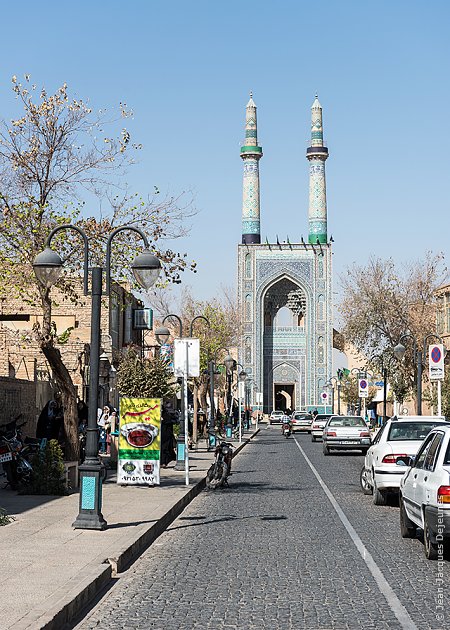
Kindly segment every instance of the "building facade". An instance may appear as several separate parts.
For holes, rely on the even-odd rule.
[[[259,162],[263,155],[262,148],[258,145],[256,106],[251,96],[246,108],[245,140],[240,152],[243,164],[242,241],[238,246],[238,303],[241,316],[241,341],[239,351],[239,360],[247,374],[253,405],[262,399],[263,412],[268,413],[272,410],[317,409],[324,412],[332,409],[324,395],[325,384],[332,375],[333,326],[332,321],[332,244],[327,235],[327,209],[325,167],[328,151],[323,140],[322,109],[317,97],[312,105],[311,126],[311,142],[306,155],[309,165],[309,181],[308,240],[295,243],[285,242],[261,243],[261,216],[259,186]]]

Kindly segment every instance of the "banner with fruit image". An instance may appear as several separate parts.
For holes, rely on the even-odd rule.
[[[122,484],[141,485],[160,485],[161,403],[161,399],[143,398],[120,398],[120,416],[118,454],[118,470],[117,483]]]

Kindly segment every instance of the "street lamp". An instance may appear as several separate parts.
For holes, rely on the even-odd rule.
[[[148,250],[149,244],[145,235],[140,229],[133,226],[123,226],[113,230],[108,237],[106,252],[106,292],[102,291],[103,268],[98,266],[91,267],[91,334],[88,420],[86,446],[86,457],[84,463],[79,467],[80,477],[80,490],[79,513],[73,525],[74,528],[104,530],[107,524],[101,512],[102,498],[102,481],[104,474],[104,467],[98,456],[98,436],[97,417],[100,361],[101,311],[101,295],[110,295],[111,281],[111,242],[117,234],[125,230],[133,231],[140,235],[145,245],[145,251],[136,257],[132,265],[132,269],[136,280],[142,288],[149,289],[157,279],[161,268],[159,260]],[[83,279],[84,295],[89,295],[88,285],[89,263],[89,243],[86,233],[78,226],[67,224],[54,228],[47,238],[45,250],[36,256],[33,265],[36,276],[39,282],[48,289],[56,282],[64,264],[59,255],[49,247],[54,236],[59,231],[71,229],[76,231],[82,236],[84,244],[84,275]]]
[[[238,372],[238,406],[239,412],[238,410],[239,416],[239,442],[242,443],[242,399],[240,389],[240,383],[244,383],[244,399],[245,397],[245,382],[247,377],[247,373],[245,372],[243,367],[240,363],[236,363],[236,366],[241,368],[240,372]]]
[[[231,440],[232,434],[232,403],[232,394],[231,390],[232,384],[232,373],[235,368],[236,364],[235,360],[229,355],[224,358],[224,364],[226,368],[227,382],[227,405],[228,409],[226,429],[226,437]]]
[[[388,371],[387,367],[384,363],[384,359],[383,355],[375,355],[371,358],[370,362],[377,360],[381,368],[382,375],[383,379],[383,426],[387,420],[387,385]]]
[[[215,420],[214,393],[214,384],[216,371],[217,361],[217,355],[219,351],[224,350],[229,354],[229,350],[225,348],[218,348],[214,353],[213,358],[209,362],[209,377],[210,381],[209,385],[210,389],[209,393],[210,401],[210,410],[208,426],[208,450],[214,449],[216,445]]]
[[[182,380],[183,387],[182,406],[182,416],[185,422],[180,422],[178,435],[176,452],[177,456],[176,462],[174,470],[182,470],[187,466],[186,461],[186,456],[188,428],[188,421],[187,423],[188,413],[187,386],[188,372],[188,366],[186,363],[186,375]],[[169,319],[176,319],[179,326],[179,338],[183,338],[183,325],[182,320],[177,314],[168,314],[162,321],[162,325],[155,330],[155,336],[157,341],[160,345],[164,345],[168,340],[170,336],[170,330],[163,324]],[[204,315],[200,315],[193,318],[190,324],[190,336],[192,339],[194,324],[197,320],[204,320],[209,327],[209,321]]]
[[[443,344],[442,338],[438,335],[434,333],[428,333],[423,340],[423,350],[418,350],[418,345],[415,336],[410,333],[405,333],[400,336],[399,342],[393,349],[394,354],[399,361],[403,360],[406,350],[406,346],[401,342],[409,339],[413,341],[413,359],[417,366],[416,379],[417,403],[417,415],[422,415],[422,378],[423,358],[426,357],[427,351],[427,343],[428,339],[433,338],[438,339],[441,344]]]

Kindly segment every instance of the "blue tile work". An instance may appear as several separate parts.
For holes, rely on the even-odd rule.
[[[96,478],[92,476],[82,476],[82,490],[81,488],[82,495],[82,501],[81,508],[88,510],[95,510],[95,498],[96,482]]]

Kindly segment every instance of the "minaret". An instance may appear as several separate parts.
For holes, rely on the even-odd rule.
[[[250,92],[250,99],[246,107],[245,141],[240,150],[241,157],[244,162],[243,185],[242,228],[242,243],[247,244],[258,244],[261,242],[260,235],[260,201],[259,178],[259,161],[263,154],[262,149],[258,144],[257,135],[257,125],[256,106]]]
[[[328,150],[324,145],[323,137],[322,114],[322,108],[317,95],[312,106],[311,127],[311,146],[307,148],[307,154],[306,156],[310,163],[309,194],[309,209],[308,213],[309,225],[309,243],[327,243],[327,206],[326,195],[325,162],[328,157]]]

